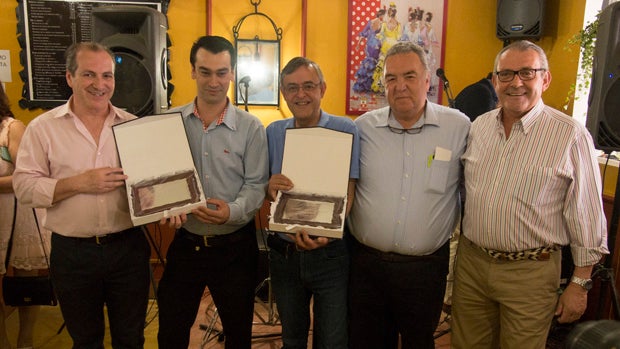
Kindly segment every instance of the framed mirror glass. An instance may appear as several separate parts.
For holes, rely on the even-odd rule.
[[[261,40],[256,38],[254,39],[236,39],[235,42],[237,57],[237,64],[235,72],[235,103],[238,105],[254,105],[279,106],[279,81],[280,59],[280,42],[276,40]]]

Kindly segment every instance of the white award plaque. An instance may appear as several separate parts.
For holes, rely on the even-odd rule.
[[[287,192],[279,192],[276,199],[271,206],[269,229],[277,232],[294,233],[303,230],[311,235],[335,238],[342,238],[347,200],[347,195],[353,139],[353,134],[320,127],[286,129],[286,135],[281,173],[289,178],[294,183],[294,188]]]
[[[181,114],[177,113],[170,113],[143,117],[112,126],[123,171],[127,176],[126,186],[132,222],[137,225],[158,221],[162,218],[189,212],[198,206],[205,205],[205,200],[199,178],[193,162]]]

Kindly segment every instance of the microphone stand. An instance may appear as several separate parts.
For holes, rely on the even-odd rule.
[[[244,98],[243,98],[245,110],[247,112],[249,111],[248,106],[248,94],[249,84],[250,83],[246,82],[241,83],[244,85]]]
[[[444,91],[445,91],[448,98],[448,103],[450,108],[456,108],[455,104],[455,100],[453,96],[452,92],[450,88],[449,82],[445,79],[440,79],[443,81]]]

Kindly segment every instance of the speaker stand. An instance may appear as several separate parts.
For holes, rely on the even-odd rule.
[[[597,313],[597,319],[601,319],[603,315],[604,301],[607,296],[607,292],[611,289],[611,297],[612,309],[614,312],[615,319],[620,319],[620,306],[618,300],[618,292],[616,288],[613,265],[615,244],[616,244],[616,237],[619,224],[620,212],[620,173],[617,178],[616,187],[614,198],[611,219],[608,234],[608,248],[610,253],[605,259],[604,264],[599,263],[595,266],[592,278],[598,277],[601,281],[601,290],[599,296],[599,301]],[[611,156],[611,150],[607,153],[606,151],[607,159]]]

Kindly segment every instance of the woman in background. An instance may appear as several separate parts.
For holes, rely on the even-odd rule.
[[[363,38],[366,38],[365,57],[361,63],[358,70],[355,75],[356,81],[353,86],[353,90],[358,93],[371,92],[371,88],[373,81],[373,74],[376,67],[380,52],[381,46],[381,42],[377,36],[381,29],[386,12],[386,9],[379,9],[376,14],[375,18],[369,21],[360,33],[356,48],[358,48]]]
[[[14,275],[21,276],[27,276],[38,275],[38,269],[44,269],[48,268],[32,209],[17,204],[17,213],[15,217],[15,229],[12,229],[13,223],[15,200],[12,185],[12,174],[15,168],[14,161],[25,127],[21,121],[15,119],[10,107],[7,95],[0,83],[0,208],[0,281],[6,273],[6,259],[9,258],[9,265],[13,267]],[[33,348],[33,329],[40,306],[27,306],[18,308],[19,318],[19,332],[17,340],[17,348]],[[10,349],[11,347],[6,329],[5,321],[14,309],[5,305],[0,291],[0,349]],[[49,232],[42,228],[41,231],[48,257],[49,255]],[[8,243],[12,230],[14,230],[13,237],[11,255],[7,256]],[[43,211],[38,212],[38,216],[41,220]]]
[[[373,83],[371,88],[375,92],[383,94],[384,92],[384,87],[381,82],[383,75],[383,71],[385,55],[392,46],[398,42],[398,40],[402,35],[402,25],[396,18],[397,11],[396,6],[392,1],[387,10],[387,21],[382,23],[381,29],[378,35],[381,41],[381,46],[379,58],[373,74]]]

